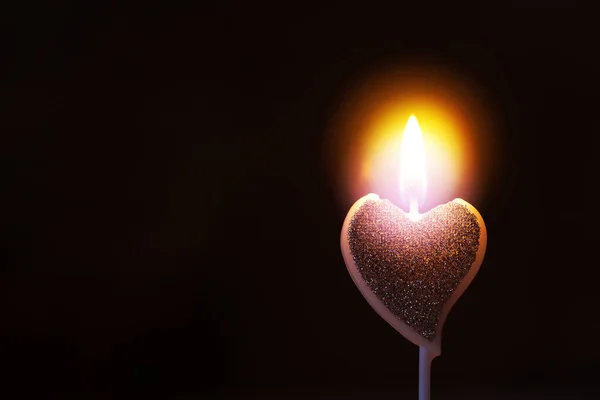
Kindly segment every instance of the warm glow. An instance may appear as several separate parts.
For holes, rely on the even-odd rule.
[[[503,125],[494,123],[493,116],[485,107],[486,97],[474,85],[431,66],[421,65],[417,68],[405,67],[375,74],[360,81],[356,87],[344,94],[332,120],[325,161],[329,168],[333,191],[338,195],[344,210],[355,200],[369,193],[374,193],[406,211],[410,210],[410,197],[403,186],[416,176],[427,176],[416,193],[419,212],[426,213],[434,207],[460,197],[476,203],[490,179],[499,145],[494,139],[495,133]],[[425,168],[419,172],[400,167],[415,157],[415,152],[404,152],[403,132],[413,126],[422,132],[422,138]],[[408,172],[413,178],[400,176]],[[405,158],[400,154],[409,153]]]
[[[422,133],[416,117],[413,114],[409,119],[404,130],[401,144],[400,163],[400,195],[403,199],[407,199],[410,205],[410,209],[409,213],[415,218],[418,214],[418,205],[423,202],[426,190],[426,166],[424,150],[424,145]]]

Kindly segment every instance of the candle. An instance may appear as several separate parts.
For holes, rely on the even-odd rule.
[[[373,192],[361,198],[352,206],[344,222],[341,234],[341,249],[348,271],[357,287],[370,305],[380,316],[402,335],[420,348],[419,399],[429,400],[429,380],[431,360],[441,354],[441,341],[443,325],[452,307],[472,281],[478,271],[484,256],[487,240],[485,224],[479,212],[465,200],[455,199],[421,214],[418,209],[425,196],[427,186],[423,140],[417,119],[411,115],[405,128],[401,146],[400,161],[400,195],[409,205],[408,213]]]

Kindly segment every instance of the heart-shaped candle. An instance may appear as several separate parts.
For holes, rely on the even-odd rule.
[[[358,289],[378,314],[406,338],[427,351],[427,358],[431,359],[441,354],[441,335],[443,326],[449,311],[471,282],[478,271],[484,256],[487,238],[485,225],[480,213],[471,205],[460,198],[434,208],[424,214],[419,214],[416,207],[425,185],[418,182],[424,178],[424,165],[415,171],[414,164],[424,164],[421,132],[415,118],[411,117],[405,130],[402,156],[413,164],[402,167],[411,173],[403,176],[400,193],[410,198],[411,209],[408,213],[375,194],[369,194],[358,200],[351,208],[344,222],[341,234],[341,248],[347,268]]]
[[[486,242],[485,224],[475,208],[463,200],[458,199],[437,207],[422,215],[416,220],[387,200],[383,200],[374,194],[369,194],[356,202],[346,217],[341,236],[342,253],[349,273],[362,294],[379,315],[404,336],[415,344],[429,349],[432,356],[441,354],[441,330],[451,308],[473,279],[479,268],[485,252]]]

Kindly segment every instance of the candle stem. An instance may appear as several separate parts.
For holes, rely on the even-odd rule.
[[[419,352],[419,400],[430,400],[430,381],[431,365],[432,357],[430,351],[425,347],[421,346]]]

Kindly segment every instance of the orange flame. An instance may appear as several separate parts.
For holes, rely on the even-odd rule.
[[[494,156],[502,152],[494,138],[495,132],[501,125],[494,124],[494,118],[485,107],[485,95],[467,81],[459,82],[456,78],[439,69],[420,66],[375,74],[344,95],[332,120],[325,162],[329,168],[333,190],[339,197],[344,209],[366,194],[373,192],[409,211],[411,198],[416,198],[419,209],[423,212],[458,197],[464,198],[475,205],[484,191],[496,161]],[[411,152],[404,156],[402,131],[419,127],[422,132],[422,144],[426,155],[420,163],[426,166],[418,173],[403,165],[416,155]],[[420,175],[422,183],[408,183]],[[418,115],[418,121],[410,115]]]

